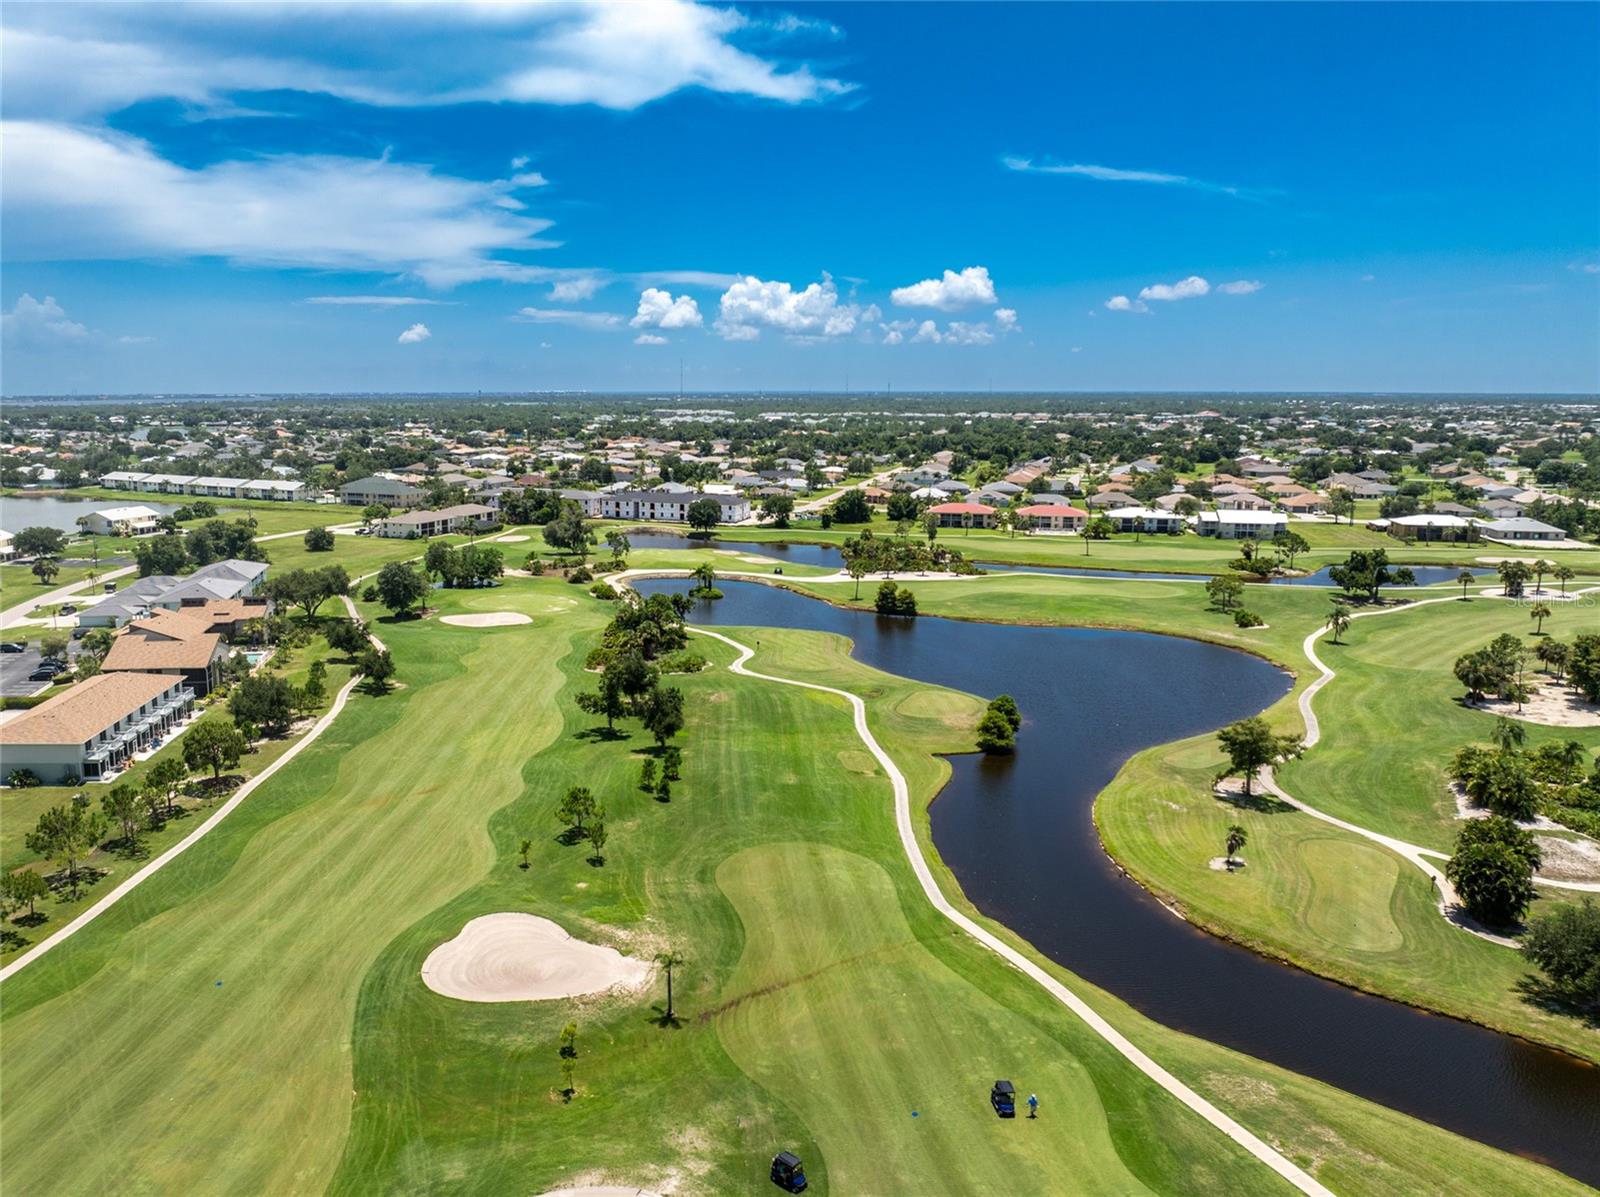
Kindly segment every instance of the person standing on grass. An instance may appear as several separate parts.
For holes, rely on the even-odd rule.
[[[1029,1116],[1030,1119],[1036,1118],[1039,1101],[1036,1094],[1030,1093],[1027,1102],[1030,1111]]]

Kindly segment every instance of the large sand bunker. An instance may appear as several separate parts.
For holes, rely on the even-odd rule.
[[[650,974],[651,965],[606,947],[574,939],[553,921],[524,913],[497,913],[470,920],[456,937],[434,948],[423,965],[422,980],[432,990],[448,997],[477,1002],[539,1001],[578,996],[619,988],[638,988]]]
[[[440,616],[440,623],[466,627],[495,627],[528,624],[533,622],[528,615],[516,612],[492,612],[488,613],[448,615]]]

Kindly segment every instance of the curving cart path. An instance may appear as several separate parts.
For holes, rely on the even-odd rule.
[[[893,787],[896,824],[902,846],[927,900],[940,914],[1034,981],[1143,1073],[1303,1193],[1324,1197],[1334,1197],[1331,1191],[1237,1121],[1231,1118],[1149,1057],[1078,996],[1034,962],[953,906],[940,890],[915,835],[907,780],[868,728],[865,701],[857,695],[831,686],[768,675],[746,667],[755,650],[725,635],[702,628],[691,628],[691,632],[721,641],[739,652],[729,671],[746,677],[837,695],[852,705],[856,733],[889,778]]]

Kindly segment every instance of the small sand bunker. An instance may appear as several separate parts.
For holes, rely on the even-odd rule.
[[[422,980],[432,990],[448,997],[477,1002],[533,1001],[559,999],[642,985],[652,970],[648,963],[622,955],[614,949],[574,939],[554,921],[522,913],[497,913],[470,920],[456,937],[434,948],[423,965]]]
[[[1476,709],[1528,722],[1559,727],[1600,727],[1600,704],[1589,703],[1576,688],[1564,683],[1538,681],[1537,687],[1519,711],[1515,702],[1493,699],[1476,704]]]
[[[529,624],[533,621],[528,615],[517,612],[491,612],[483,613],[448,615],[439,617],[441,623],[457,626],[482,628]]]
[[[1536,842],[1541,851],[1543,862],[1538,872],[1539,877],[1553,880],[1582,883],[1600,883],[1600,845],[1591,840],[1542,835],[1536,837]]]
[[[659,1197],[654,1192],[640,1188],[619,1186],[580,1186],[548,1191],[537,1197]]]
[[[1208,863],[1209,868],[1214,871],[1234,872],[1246,868],[1246,861],[1240,858],[1217,857],[1211,859]]]
[[[530,536],[522,534],[507,534],[494,538],[499,542],[525,542],[531,539]]]

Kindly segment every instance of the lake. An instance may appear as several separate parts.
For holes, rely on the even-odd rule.
[[[93,511],[123,506],[146,506],[163,513],[174,511],[182,504],[131,493],[119,499],[91,499],[53,496],[6,497],[0,500],[0,526],[14,533],[22,528],[43,526],[71,532],[78,532],[77,519]]]
[[[1015,757],[954,756],[952,777],[930,810],[934,843],[973,903],[1081,977],[1105,988],[1163,1024],[1231,1047],[1496,1146],[1545,1160],[1592,1184],[1600,1181],[1600,1072],[1569,1057],[1486,1029],[1372,997],[1256,955],[1185,923],[1124,875],[1102,850],[1092,819],[1093,801],[1130,755],[1148,746],[1200,734],[1269,706],[1290,689],[1289,675],[1259,659],[1213,645],[1144,633],[986,624],[926,617],[906,621],[838,608],[785,589],[722,579],[723,600],[696,605],[693,623],[800,628],[848,636],[859,661],[891,673],[988,697],[1004,692],[1015,696],[1025,719]],[[649,579],[635,584],[644,593],[687,589],[688,582]]]

